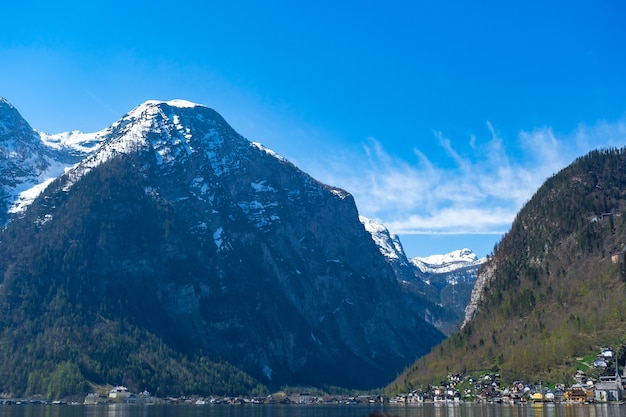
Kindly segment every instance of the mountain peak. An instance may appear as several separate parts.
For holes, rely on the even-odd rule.
[[[174,99],[172,100],[166,101],[152,100],[148,100],[141,105],[145,105],[143,106],[158,105],[165,104],[171,107],[185,108],[204,107],[205,106],[185,100],[181,99]]]
[[[430,264],[436,263],[456,261],[472,262],[478,259],[477,255],[469,248],[463,248],[465,249],[455,250],[450,252],[446,254],[437,254],[431,255],[427,257],[418,257],[418,259]]]
[[[0,96],[0,111],[4,108],[13,108],[13,107],[4,97]]]
[[[245,140],[233,130],[217,112],[207,107],[184,100],[177,99],[168,101],[149,100],[136,107],[106,129],[99,133],[104,138],[102,146],[75,169],[74,177],[78,178],[97,166],[117,156],[142,151],[154,153],[157,165],[164,167],[187,160],[194,154],[201,155],[210,161],[214,174],[219,175],[228,170],[228,165],[233,162],[230,154],[224,155],[223,148],[244,147]],[[225,146],[225,139],[230,143]],[[223,154],[218,159],[217,154]]]
[[[130,111],[122,120],[129,117],[132,118],[136,118],[142,116],[154,116],[160,114],[168,115],[169,112],[164,109],[186,110],[187,109],[202,109],[206,111],[209,111],[217,115],[218,113],[206,106],[181,99],[167,100],[169,101],[157,100],[147,100]]]
[[[1,96],[0,97],[0,111],[5,108],[15,109],[14,108],[14,106],[5,98]]]
[[[4,98],[0,97],[0,141],[12,140],[16,137],[22,138],[26,136],[30,137],[33,136],[33,130],[27,122],[23,118],[14,106]]]
[[[407,259],[400,241],[396,235],[390,233],[386,226],[377,220],[368,218],[364,216],[359,216],[359,219],[364,226],[366,231],[370,233],[374,241],[377,245],[381,253],[388,259],[396,261],[405,262],[408,260]]]
[[[478,259],[477,255],[470,249],[464,248],[465,249],[456,250],[446,254],[437,254],[425,257],[416,257],[409,260],[423,272],[439,272],[439,273],[468,266],[472,266],[480,264],[484,262],[484,259]]]
[[[7,211],[22,192],[42,182],[51,165],[46,156],[46,150],[34,129],[25,121],[17,110],[5,99],[0,97],[0,224],[4,224],[8,219]]]

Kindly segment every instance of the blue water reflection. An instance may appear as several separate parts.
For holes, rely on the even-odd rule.
[[[408,406],[375,405],[161,405],[143,406],[120,404],[78,406],[22,405],[0,406],[0,417],[366,417],[374,411],[382,411],[397,417],[619,417],[626,416],[626,405],[610,404],[583,405],[565,404],[540,404],[512,405],[463,403],[459,404],[441,404],[428,403]]]

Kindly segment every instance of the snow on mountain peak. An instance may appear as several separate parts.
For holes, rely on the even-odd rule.
[[[486,259],[478,259],[477,255],[467,248],[453,251],[447,254],[407,259],[398,235],[390,233],[386,226],[380,222],[363,216],[359,216],[360,221],[364,225],[365,230],[369,232],[380,251],[388,260],[397,261],[408,261],[423,273],[437,273],[435,274],[447,273],[459,269],[481,265]]]
[[[399,239],[396,235],[390,233],[388,229],[379,221],[362,216],[359,216],[359,220],[364,225],[365,230],[369,232],[380,251],[387,259],[402,260],[407,259]]]
[[[168,101],[167,100],[166,104],[172,107],[185,108],[192,108],[200,106],[204,107],[199,104],[191,102],[186,100],[179,99],[176,99]]]
[[[152,100],[148,100],[142,104],[145,105],[156,105],[165,104],[171,107],[184,108],[204,107],[202,105],[185,100],[181,99],[174,99],[167,101]]]
[[[119,155],[146,151],[154,153],[157,165],[166,170],[174,165],[183,164],[194,155],[208,163],[213,174],[219,177],[237,167],[240,149],[249,147],[249,142],[236,133],[218,113],[208,107],[183,100],[172,100],[168,101],[148,100],[133,109],[101,133],[105,139],[103,145],[83,161],[69,173],[69,181],[65,188],[71,187],[78,179],[97,166]]]
[[[251,142],[251,146],[252,146],[284,162],[286,162],[286,159],[272,150],[266,147],[260,143],[258,142]]]
[[[121,122],[127,119],[135,120],[137,119],[154,117],[160,113],[164,114],[163,109],[165,106],[177,109],[189,109],[199,107],[209,108],[205,106],[181,99],[175,99],[167,101],[155,100],[148,100],[133,109],[117,123]]]
[[[65,150],[72,154],[83,156],[88,154],[97,149],[102,143],[102,132],[88,133],[84,133],[77,130],[55,134],[49,134],[42,132],[38,132],[43,143],[49,148],[57,151],[61,151]]]
[[[441,273],[468,266],[473,266],[478,265],[484,262],[484,259],[478,259],[477,255],[467,248],[453,251],[447,254],[438,254],[425,257],[418,257],[410,259],[411,262],[423,272],[437,273]]]
[[[164,107],[166,106],[178,109],[191,108],[198,106],[196,104],[182,100],[158,101],[160,100],[147,100],[133,109],[110,127],[113,128],[130,124],[136,125],[141,123],[142,121],[149,124],[151,122],[160,115],[164,118],[168,118],[164,111]],[[147,128],[148,126],[142,126]]]
[[[448,262],[472,262],[477,260],[477,255],[472,252],[471,249],[465,248],[464,249],[458,250],[453,251],[447,254],[437,254],[426,257],[422,257],[418,258],[422,261],[429,264],[440,264]]]

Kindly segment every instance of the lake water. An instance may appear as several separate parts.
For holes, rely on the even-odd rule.
[[[626,405],[608,404],[585,405],[563,404],[544,404],[510,405],[488,404],[438,404],[428,403],[417,405],[404,406],[376,405],[159,405],[145,406],[118,404],[85,406],[81,405],[20,405],[0,406],[0,417],[364,417],[375,411],[381,411],[400,417],[621,417],[626,415]]]

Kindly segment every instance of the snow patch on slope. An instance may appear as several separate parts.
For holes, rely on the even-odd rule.
[[[27,208],[36,198],[41,192],[46,189],[49,184],[55,180],[55,177],[51,178],[47,178],[42,182],[35,185],[21,192],[14,197],[11,206],[8,211],[9,213],[14,214],[24,212]]]
[[[254,191],[259,192],[276,192],[276,190],[270,186],[266,185],[266,180],[261,180],[263,181],[255,182],[251,182],[251,187]]]

